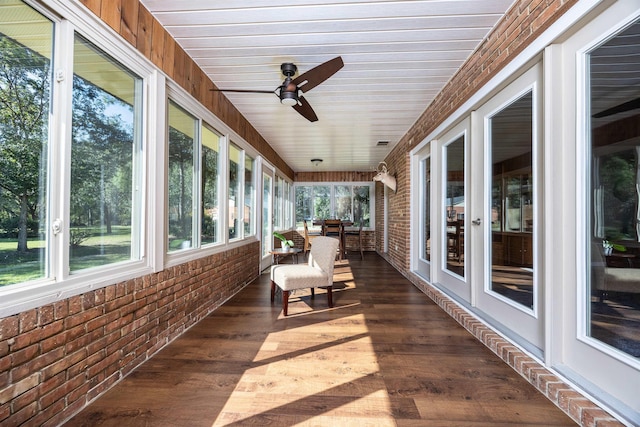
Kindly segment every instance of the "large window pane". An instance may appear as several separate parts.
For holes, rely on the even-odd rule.
[[[241,166],[240,162],[241,154],[241,150],[236,146],[230,143],[229,150],[229,182],[228,205],[228,211],[229,219],[228,228],[229,239],[240,237],[239,222],[239,206],[240,200],[239,200],[241,180],[240,173]]]
[[[331,186],[313,186],[313,219],[325,219],[330,218],[333,216],[336,216],[331,213],[331,201],[330,197],[331,193]]]
[[[262,201],[263,205],[262,214],[262,256],[268,256],[273,246],[273,241],[272,234],[273,230],[272,223],[272,214],[273,210],[272,199],[272,176],[266,173],[263,173],[263,194]]]
[[[640,320],[640,205],[638,195],[640,184],[640,135],[638,131],[638,101],[640,97],[640,61],[629,59],[638,57],[638,45],[632,41],[640,39],[640,20],[590,54],[590,77],[591,111],[587,113],[591,120],[591,178],[590,207],[586,210],[591,213],[590,230],[591,267],[590,290],[587,303],[588,310],[587,329],[590,336],[636,358],[640,357],[640,330],[637,325]]]
[[[370,227],[370,191],[371,187],[367,185],[368,186],[353,186],[353,218],[354,226],[359,227],[361,222],[363,223],[363,227]]]
[[[336,185],[334,188],[335,217],[339,219],[346,220],[352,220],[352,201],[351,186],[340,185]]]
[[[465,172],[464,165],[465,137],[461,136],[449,144],[444,148],[446,161],[445,180],[445,219],[446,227],[444,248],[447,248],[446,265],[447,270],[455,273],[460,276],[464,277],[465,273],[464,264],[464,223],[465,201]]]
[[[533,132],[533,94],[529,92],[490,118],[490,136],[492,167],[492,226],[491,241],[492,255],[491,290],[528,308],[533,308],[534,301],[533,238],[534,225],[533,218]]]
[[[303,220],[310,221],[313,219],[313,211],[312,186],[295,186],[295,216],[296,228],[303,228]]]
[[[0,172],[0,277],[0,286],[41,278],[48,275],[45,262],[48,243],[47,226],[47,198],[46,185],[47,181],[48,123],[50,101],[52,45],[53,24],[28,6],[19,2],[2,10],[3,18],[0,24]]]
[[[193,195],[194,180],[193,171],[194,145],[196,140],[197,124],[197,119],[172,102],[169,103],[169,148],[168,171],[168,190],[169,194],[168,213],[169,228],[168,243],[169,251],[191,248],[193,244]]]
[[[430,261],[431,250],[431,238],[430,240],[431,226],[430,216],[431,208],[431,158],[429,157],[422,162],[423,199],[422,214],[424,223],[423,224],[424,229],[423,232],[423,241],[422,256],[426,261]]]
[[[70,267],[71,271],[139,258],[132,245],[134,239],[139,239],[136,224],[140,214],[134,216],[134,210],[140,206],[140,191],[133,191],[139,168],[134,163],[134,151],[140,149],[142,80],[80,36],[76,36],[74,44],[73,106],[72,131],[70,213]]]
[[[296,228],[302,228],[303,219],[307,220],[308,226],[312,227],[312,221],[316,221],[331,218],[337,218],[347,221],[353,221],[353,225],[358,227],[362,221],[364,227],[371,227],[371,192],[373,188],[373,184],[360,185],[335,184],[331,185],[295,185]]]
[[[283,197],[284,187],[285,181],[277,175],[275,179],[274,194],[273,221],[273,225],[276,230],[284,229],[284,204]]]
[[[254,159],[251,157],[245,154],[244,181],[244,210],[243,214],[244,228],[244,237],[255,234],[254,222],[255,220],[255,196],[254,173]]]
[[[292,185],[288,181],[284,181],[284,192],[283,196],[284,202],[284,221],[283,228],[287,228],[291,227],[292,223],[292,212],[293,208],[292,197]]]
[[[215,243],[220,241],[219,230],[220,216],[219,193],[220,149],[220,135],[206,127],[202,127],[202,168],[201,187],[202,203],[201,219],[202,223],[201,228],[201,244],[203,245]]]

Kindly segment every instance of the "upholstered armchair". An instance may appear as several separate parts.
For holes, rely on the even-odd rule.
[[[271,269],[271,301],[274,302],[275,291],[277,285],[282,291],[283,314],[287,317],[288,311],[288,301],[291,290],[310,288],[313,296],[315,287],[326,287],[327,291],[328,306],[333,307],[332,295],[333,275],[336,253],[339,244],[339,240],[329,237],[319,236],[314,239],[310,252],[307,264],[296,264],[274,265]]]

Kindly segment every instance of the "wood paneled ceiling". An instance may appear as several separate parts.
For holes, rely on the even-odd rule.
[[[310,123],[290,107],[281,104],[275,94],[227,93],[227,97],[295,171],[372,171],[414,123],[439,91],[458,69],[512,4],[513,0],[428,0],[394,1],[334,0],[323,2],[312,0],[246,0],[235,2],[216,0],[142,0],[143,5],[152,13],[219,88],[273,90],[284,81],[279,66],[285,62],[295,63],[301,73],[337,56],[343,57],[344,67],[329,79],[304,95],[319,117],[318,122]],[[311,164],[312,157],[324,159],[320,167]],[[379,145],[378,141],[388,141],[388,145]]]

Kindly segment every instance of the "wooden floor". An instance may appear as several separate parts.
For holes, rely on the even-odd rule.
[[[267,273],[158,354],[68,422],[67,426],[274,426],[423,426],[576,425],[573,421],[457,323],[376,254],[367,253],[363,262],[356,253],[337,264],[335,273],[334,309],[327,309],[325,291],[317,290],[314,300],[307,291],[293,295],[289,307],[290,316],[283,319],[279,299],[273,307],[269,300],[269,277]]]

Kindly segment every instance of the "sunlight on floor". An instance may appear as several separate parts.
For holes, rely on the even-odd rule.
[[[273,333],[268,336],[253,360],[260,369],[248,369],[243,375],[219,415],[214,425],[227,425],[233,423],[264,423],[268,421],[274,425],[328,425],[322,421],[322,417],[330,417],[332,425],[343,416],[346,425],[362,426],[371,425],[382,426],[395,424],[389,399],[371,339],[368,334],[364,315],[358,314],[329,320]],[[369,416],[362,417],[363,412]]]

